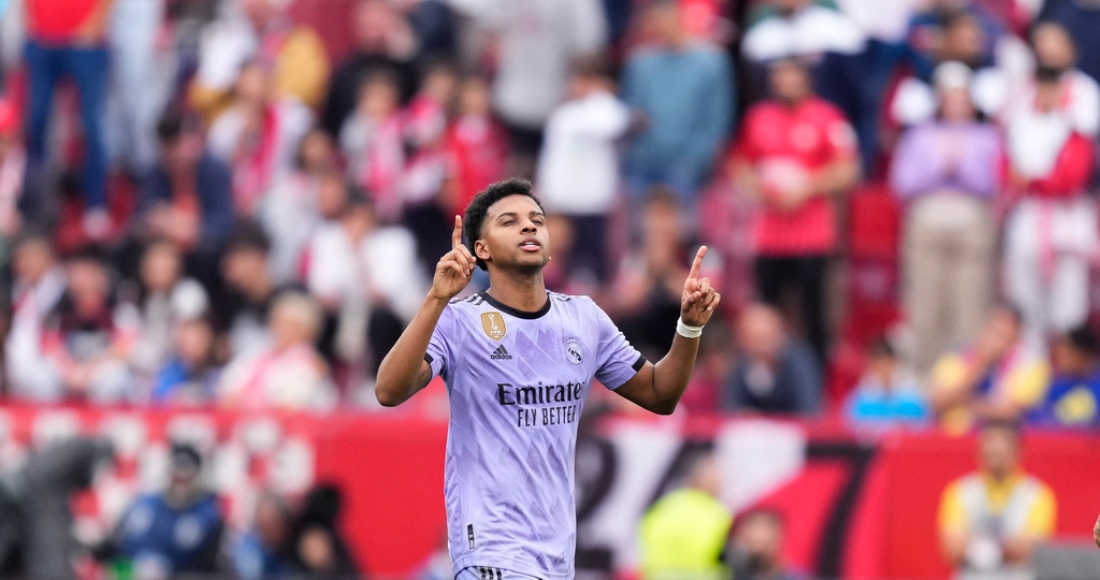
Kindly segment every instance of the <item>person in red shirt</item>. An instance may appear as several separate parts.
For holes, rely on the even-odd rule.
[[[747,112],[738,142],[734,148],[731,164],[732,178],[738,190],[762,204],[755,225],[756,260],[755,269],[758,292],[765,302],[776,305],[786,289],[797,290],[801,300],[803,332],[823,364],[826,358],[827,340],[824,307],[825,281],[828,259],[836,244],[837,234],[833,195],[852,187],[859,177],[858,154],[854,132],[840,111],[815,95],[807,66],[793,57],[773,63],[768,72],[772,98],[756,105]]]
[[[105,23],[114,0],[27,0],[28,40],[25,55],[28,72],[29,129],[28,134],[28,170],[35,183],[40,183],[47,159],[47,133],[55,88],[64,77],[71,77],[77,85],[86,147],[83,188],[86,199],[84,226],[91,238],[101,241],[109,232],[111,223],[106,208],[106,188],[107,158],[103,127],[105,111],[109,60],[105,39]],[[30,207],[37,207],[32,198]]]
[[[494,118],[492,114],[489,83],[485,77],[475,74],[464,77],[459,88],[457,117],[448,129],[445,141],[450,167],[450,177],[445,192],[452,206],[451,213],[463,214],[466,207],[476,194],[491,184],[504,178],[507,171],[509,152],[509,139],[506,131]]]

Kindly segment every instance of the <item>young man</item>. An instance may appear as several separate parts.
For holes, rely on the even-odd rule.
[[[452,236],[453,249],[438,262],[432,288],[418,313],[380,366],[376,386],[377,398],[385,406],[401,405],[437,375],[444,377],[452,403],[446,465],[445,488],[453,569],[460,580],[481,578],[562,580],[574,578],[575,529],[574,468],[577,421],[593,378],[643,408],[662,414],[672,414],[688,382],[696,356],[700,332],[717,307],[721,296],[698,273],[706,248],[699,249],[683,289],[678,333],[668,354],[657,364],[648,363],[623,337],[604,312],[588,298],[549,293],[545,289],[542,272],[550,258],[544,211],[527,181],[511,180],[494,184],[478,195],[467,209],[464,225],[457,216]],[[475,266],[488,270],[491,288],[463,300],[450,300],[468,284]],[[461,244],[462,230],[467,232],[469,248]]]

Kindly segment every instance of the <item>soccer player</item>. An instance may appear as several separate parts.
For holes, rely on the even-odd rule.
[[[702,330],[719,304],[720,296],[698,272],[707,248],[699,249],[683,288],[677,333],[669,353],[655,365],[643,359],[591,298],[547,292],[542,273],[551,256],[543,209],[527,181],[510,180],[493,184],[475,197],[467,209],[464,222],[456,216],[451,249],[437,264],[432,287],[421,308],[381,365],[375,392],[383,406],[401,405],[439,374],[446,383],[451,403],[444,483],[452,566],[458,580],[492,579],[557,580],[573,579],[576,532],[574,469],[577,422],[593,378],[643,408],[662,414],[672,414],[690,378]],[[464,299],[452,300],[469,282],[475,266],[488,270],[490,289]],[[469,247],[461,243],[465,230]]]

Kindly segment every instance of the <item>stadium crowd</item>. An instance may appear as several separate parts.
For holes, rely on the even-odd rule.
[[[714,250],[706,266],[736,298],[707,335],[699,379],[685,402],[687,412],[750,411],[815,415],[838,408],[857,422],[938,422],[964,431],[975,415],[1019,416],[1044,425],[1089,426],[1100,420],[1100,348],[1090,327],[1093,267],[1100,253],[1092,195],[1100,106],[1092,24],[1100,21],[1100,10],[1088,2],[898,2],[881,11],[864,2],[763,1],[754,3],[582,0],[519,3],[364,0],[346,3],[351,50],[331,62],[321,32],[292,20],[291,5],[274,0],[72,2],[68,12],[32,0],[9,7],[6,19],[24,21],[25,48],[5,71],[6,98],[0,107],[0,221],[8,286],[3,391],[13,400],[326,410],[348,399],[366,404],[375,367],[418,306],[437,258],[446,251],[450,220],[484,186],[511,174],[532,178],[550,215],[557,259],[546,272],[550,289],[593,295],[641,350],[658,356],[669,345],[689,245],[706,242]],[[843,297],[865,294],[868,247],[878,245],[883,303],[897,303],[897,316],[877,321]]]
[[[704,332],[695,379],[682,402],[682,413],[739,412],[836,417],[875,431],[895,425],[935,425],[962,434],[982,419],[1058,428],[1095,429],[1100,423],[1100,339],[1089,323],[1097,304],[1093,274],[1100,261],[1100,219],[1094,199],[1100,105],[1100,3],[1093,0],[756,0],[72,0],[1,3],[0,46],[4,93],[0,106],[0,259],[4,268],[2,393],[9,402],[326,411],[348,407],[373,408],[373,374],[426,293],[435,262],[448,248],[451,219],[487,184],[516,174],[532,179],[547,211],[555,254],[545,276],[551,290],[592,295],[641,351],[655,360],[669,348],[679,310],[680,287],[695,244],[711,246],[704,269],[724,287],[723,316]],[[336,32],[304,25],[319,6],[343,10]],[[330,37],[344,35],[352,46],[339,52]],[[261,514],[283,513],[274,498]]]

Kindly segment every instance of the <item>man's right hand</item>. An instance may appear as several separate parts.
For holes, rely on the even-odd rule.
[[[476,260],[462,242],[462,224],[461,217],[456,215],[454,229],[452,235],[452,250],[443,256],[437,264],[429,297],[443,301],[448,301],[464,289],[472,277],[473,270],[476,266]]]

